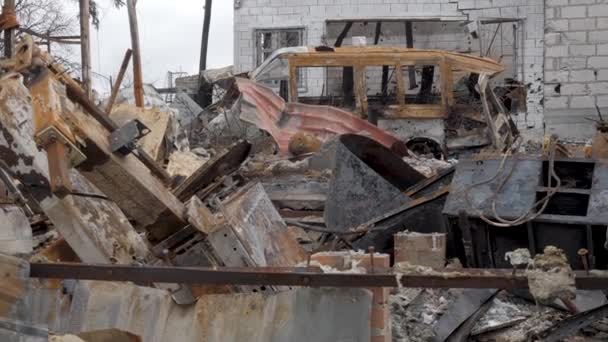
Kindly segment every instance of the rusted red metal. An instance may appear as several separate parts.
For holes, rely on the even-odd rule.
[[[437,270],[424,273],[411,273],[397,274],[385,269],[376,269],[374,274],[333,273],[323,273],[318,267],[256,267],[252,268],[166,267],[115,265],[101,265],[70,263],[30,263],[30,277],[37,278],[93,280],[108,281],[121,281],[166,283],[251,285],[334,287],[394,287],[398,286],[420,288],[500,288],[505,289],[528,288],[528,280],[525,272],[506,269],[462,269],[457,271]],[[577,289],[597,290],[608,288],[608,277],[602,275],[587,274],[583,271],[577,271],[575,280]]]
[[[389,149],[394,149],[395,143],[402,143],[398,138],[349,112],[331,106],[311,105],[296,103],[287,103],[270,88],[245,78],[237,78],[237,84],[243,96],[243,105],[241,111],[241,119],[251,123],[268,132],[278,144],[279,153],[284,155],[288,154],[288,147],[290,139],[297,133],[309,134],[324,142],[337,135],[346,134],[359,134],[368,136]]]

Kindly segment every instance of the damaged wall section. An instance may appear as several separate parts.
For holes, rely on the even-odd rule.
[[[596,105],[605,110],[608,104],[608,5],[605,1],[592,0],[588,1],[547,1],[546,14],[545,57],[545,92],[546,120],[548,132],[555,133],[565,140],[589,140],[595,132],[594,123],[584,118],[597,118]]]
[[[414,28],[414,48],[428,48],[456,50],[471,53],[478,56],[480,50],[479,39],[472,38],[468,31],[475,30],[475,26],[485,20],[508,19],[517,19],[517,38],[511,33],[513,23],[504,23],[501,36],[505,36],[505,42],[491,49],[487,55],[506,64],[513,63],[510,73],[514,72],[526,90],[526,112],[513,117],[526,139],[539,139],[544,133],[543,114],[543,74],[544,2],[540,0],[486,1],[471,1],[435,0],[423,1],[410,0],[391,3],[386,1],[374,0],[357,1],[357,7],[347,3],[342,5],[330,0],[322,0],[297,4],[281,1],[263,1],[243,0],[235,4],[235,73],[253,70],[259,62],[256,32],[261,29],[303,29],[301,45],[317,46],[325,44],[334,46],[336,29],[331,25],[350,19],[364,23],[368,20],[369,31],[373,33],[375,25],[372,19],[395,20],[409,19],[419,21]],[[482,42],[481,49],[484,55],[488,52],[487,45],[499,25],[486,23],[485,25],[478,25]],[[378,43],[387,45],[396,44],[405,45],[405,37],[395,37],[388,31],[384,42]],[[513,50],[505,49],[507,37],[512,41],[517,40],[517,58],[509,57]],[[323,75],[306,75],[310,83]],[[368,45],[373,45],[373,34],[367,39]],[[351,39],[347,38],[343,45],[351,45]],[[453,44],[456,40],[463,44]]]

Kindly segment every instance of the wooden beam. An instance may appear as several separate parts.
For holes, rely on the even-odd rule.
[[[120,89],[123,80],[132,56],[132,49],[128,49],[125,54],[114,85],[112,87],[111,94],[106,108],[106,112],[108,115],[110,114],[116,98]]]
[[[400,106],[405,104],[405,79],[403,73],[403,67],[401,64],[397,64],[396,66],[395,64],[395,72],[397,83],[397,102]]]
[[[135,0],[127,0],[127,6],[129,19],[133,56],[133,65],[134,87],[135,102],[137,107],[144,107],[144,99],[143,80],[141,60],[141,54],[139,37],[137,16],[135,4]]]
[[[428,104],[408,104],[401,106],[389,106],[385,109],[384,116],[387,118],[400,118],[423,119],[443,119],[447,118],[447,114],[446,107],[441,104],[434,105]]]
[[[12,176],[17,178],[31,193],[60,234],[69,244],[83,262],[97,262],[106,264],[115,262],[122,263],[130,263],[134,260],[143,260],[150,255],[145,243],[130,224],[127,218],[114,202],[98,198],[89,197],[84,194],[100,194],[99,190],[85,179],[80,173],[72,168],[69,173],[74,190],[82,196],[69,195],[61,199],[53,195],[50,189],[49,168],[46,153],[38,149],[33,137],[32,102],[28,89],[23,85],[21,77],[14,76],[0,79],[0,86],[4,90],[0,95],[0,157],[7,166]]]
[[[289,71],[289,89],[288,94],[289,102],[297,102],[298,100],[298,90],[297,71],[297,67],[294,66],[290,64]]]
[[[168,231],[181,229],[186,223],[184,204],[175,197],[164,185],[161,181],[152,174],[150,169],[145,165],[132,153],[125,156],[112,153],[108,139],[110,131],[102,126],[96,119],[78,110],[63,110],[63,119],[71,124],[85,142],[85,146],[81,149],[88,159],[77,166],[78,170],[135,221],[140,228],[162,226]],[[43,70],[43,75],[37,75],[32,86],[53,76],[49,71],[46,75]],[[62,89],[58,80],[52,89]]]
[[[49,164],[49,174],[51,192],[60,198],[63,198],[68,195],[73,191],[71,182],[70,180],[68,154],[67,146],[61,141],[55,139],[45,147],[48,156]]]
[[[94,104],[86,95],[78,83],[71,78],[64,68],[60,64],[56,63],[51,56],[38,50],[37,53],[42,59],[49,69],[61,83],[65,85],[68,97],[74,102],[78,104],[90,115],[107,130],[111,132],[119,128],[117,124],[110,119],[107,114]],[[136,156],[160,179],[164,182],[169,182],[169,177],[165,170],[157,164],[155,160],[151,157],[142,149],[138,147]]]
[[[367,90],[366,86],[365,77],[365,68],[361,66],[354,67],[354,76],[355,94],[357,102],[357,112],[362,118],[366,118],[368,114]]]
[[[90,33],[90,4],[89,0],[80,0],[80,32],[81,58],[82,80],[83,87],[89,98],[91,98],[92,92],[91,67]]]

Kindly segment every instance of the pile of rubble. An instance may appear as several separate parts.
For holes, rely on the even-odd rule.
[[[109,102],[95,104],[57,62],[26,38],[18,45],[16,61],[4,61],[0,89],[0,266],[5,278],[0,284],[0,336],[3,341],[509,341],[607,340],[608,336],[608,302],[604,291],[608,286],[606,239],[608,171],[599,148],[591,151],[594,158],[573,158],[574,151],[549,138],[542,155],[519,155],[516,131],[493,127],[502,113],[486,113],[484,142],[464,151],[445,148],[439,152],[419,142],[413,145],[343,109],[287,101],[255,79],[256,72],[236,77],[225,70],[207,81],[223,89],[213,105],[202,109],[188,93],[178,93],[168,105],[153,87],[146,87],[142,106],[133,91],[125,89]],[[485,74],[480,79],[482,97],[488,96]]]

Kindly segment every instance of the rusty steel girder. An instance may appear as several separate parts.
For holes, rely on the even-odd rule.
[[[338,273],[324,273],[317,267],[265,267],[243,268],[221,267],[214,268],[206,267],[161,267],[64,263],[30,263],[30,277],[40,278],[110,281],[130,281],[140,283],[152,282],[157,283],[172,283],[216,285],[245,285],[335,287],[394,287],[398,286],[416,288],[475,288],[528,289],[528,280],[524,271],[517,271],[502,269],[464,269],[453,271],[437,271],[421,273],[394,274],[387,270],[377,269],[378,273],[368,274]],[[576,276],[575,280],[577,289],[598,290],[608,288],[608,273],[594,274],[594,272],[575,272]]]

